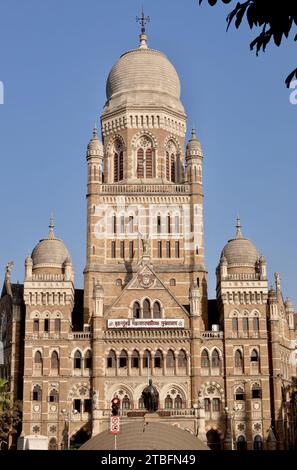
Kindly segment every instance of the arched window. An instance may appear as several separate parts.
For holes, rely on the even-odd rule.
[[[125,410],[129,410],[130,408],[130,400],[128,396],[126,395],[125,395],[122,401],[122,409]]]
[[[177,409],[181,409],[183,408],[183,404],[181,396],[178,394],[175,399],[174,402],[174,408]]]
[[[209,359],[209,355],[207,351],[205,349],[202,351],[201,358],[201,367],[204,368],[209,368],[210,363]]]
[[[91,369],[92,367],[92,354],[90,350],[87,350],[86,355],[85,353],[84,364],[85,369]]]
[[[212,411],[215,412],[220,412],[221,410],[221,402],[219,398],[214,398],[212,401]]]
[[[49,443],[48,450],[58,450],[58,447],[56,438],[52,437],[51,439],[50,437]]]
[[[237,450],[240,451],[245,451],[247,447],[246,442],[246,440],[244,436],[242,435],[237,438]]]
[[[253,450],[263,450],[263,444],[262,437],[260,435],[256,435],[254,438],[253,445]]]
[[[152,178],[153,176],[153,158],[152,149],[150,148],[146,150],[145,167],[145,177],[148,178]]]
[[[145,409],[144,402],[143,398],[141,396],[138,401],[138,409],[141,410]]]
[[[233,317],[232,320],[232,331],[235,333],[239,332],[238,331],[238,319],[235,317]]]
[[[220,366],[220,357],[219,353],[217,349],[214,349],[212,353],[212,357],[211,359],[212,363],[212,367],[217,368],[221,367]]]
[[[257,332],[255,333],[259,332],[259,319],[258,317],[254,317],[253,320],[253,328],[254,332]]]
[[[210,412],[210,400],[209,398],[205,398],[204,400],[204,404],[205,412]]]
[[[235,400],[238,401],[244,401],[245,399],[244,389],[242,387],[238,387],[236,390],[235,395]]]
[[[51,357],[51,370],[58,370],[59,368],[59,360],[58,353],[55,351],[53,351]]]
[[[170,160],[171,168],[171,182],[176,182],[176,158],[174,154],[171,154],[171,162]]]
[[[146,350],[145,351],[143,357],[143,368],[151,368],[151,355],[150,351]]]
[[[74,358],[74,369],[81,369],[82,363],[82,356],[80,352],[80,351],[76,350],[78,351],[75,351]]]
[[[138,351],[134,350],[132,353],[131,360],[131,367],[133,368],[137,368],[137,369],[139,368],[140,360],[139,354]]]
[[[255,399],[260,399],[262,395],[262,391],[260,385],[258,384],[254,384],[252,387],[252,398]]]
[[[251,355],[251,362],[258,362],[259,360],[259,356],[257,350],[253,349]]]
[[[116,140],[114,146],[115,150],[114,151],[114,182],[117,182],[123,180],[123,168],[124,164],[123,159],[123,151],[122,144],[120,140]]]
[[[144,150],[141,148],[140,147],[137,151],[137,177],[140,178],[144,178]]]
[[[172,278],[171,280],[170,278],[170,286],[176,286],[176,279]]]
[[[122,350],[119,357],[119,368],[127,368],[128,360],[128,356],[126,351],[124,350]]]
[[[140,317],[141,312],[140,305],[138,302],[134,302],[133,307],[133,318],[139,319]]]
[[[34,358],[34,369],[42,373],[43,363],[42,355],[40,351],[36,351]]]
[[[49,402],[58,402],[58,398],[59,396],[57,390],[53,389],[50,391],[49,398]]]
[[[110,350],[108,355],[107,358],[107,368],[115,368],[116,366],[116,355],[114,351],[112,350]]]
[[[248,334],[249,328],[249,323],[248,318],[243,318],[243,330],[246,335]]]
[[[181,368],[186,368],[187,366],[187,356],[185,351],[184,350],[180,350],[178,354],[178,367]]]
[[[32,400],[35,401],[41,401],[42,397],[42,390],[40,385],[35,385],[32,392]]]
[[[157,368],[162,368],[163,366],[163,355],[161,351],[159,350],[157,350],[154,357],[154,367]]]
[[[167,353],[166,360],[166,368],[174,368],[175,360],[175,356],[173,351],[171,350],[170,349]]]
[[[173,401],[171,397],[169,396],[171,395],[167,395],[165,399],[165,409],[172,409],[173,407]]]
[[[235,367],[239,369],[242,369],[243,371],[243,359],[242,352],[240,350],[236,350],[235,353]]]
[[[170,153],[166,152],[166,178],[169,182],[170,178],[170,163],[169,154]]]
[[[150,303],[151,302],[147,299],[145,299],[143,303],[143,318],[151,318]]]
[[[153,308],[153,318],[161,318],[161,307],[159,302],[155,302]]]

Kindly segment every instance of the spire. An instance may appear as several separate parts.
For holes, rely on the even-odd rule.
[[[51,214],[49,226],[49,233],[48,237],[49,239],[53,239],[55,238],[54,233],[54,219],[53,214]]]
[[[92,140],[97,139],[99,139],[98,134],[96,120],[94,123],[93,131],[93,135]]]
[[[198,140],[196,134],[195,126],[194,128],[193,126],[191,133],[191,139],[189,140]]]
[[[145,24],[149,22],[150,21],[150,17],[149,16],[145,17],[144,15],[143,6],[142,9],[141,15],[140,17],[136,16],[136,21],[140,23],[141,27],[141,33],[139,37],[140,39],[140,44],[139,48],[142,49],[147,49],[147,36],[145,32]]]
[[[241,227],[242,227],[240,222],[240,218],[238,214],[236,224],[236,237],[234,238],[238,239],[243,238],[242,232],[241,231]]]

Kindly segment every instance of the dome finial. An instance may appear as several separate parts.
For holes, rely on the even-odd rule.
[[[55,238],[54,233],[54,218],[53,213],[51,213],[49,227],[49,233],[48,237],[49,239],[53,239]]]
[[[98,134],[96,121],[94,122],[93,131],[93,139],[98,139]]]
[[[141,33],[139,37],[140,39],[140,49],[147,49],[147,36],[145,32],[145,24],[151,21],[149,16],[145,17],[144,15],[143,6],[142,7],[141,17],[136,16],[136,21],[140,23],[141,27]]]
[[[236,237],[234,238],[238,239],[243,238],[243,236],[241,230],[241,226],[242,228],[239,215],[237,216],[236,225]]]

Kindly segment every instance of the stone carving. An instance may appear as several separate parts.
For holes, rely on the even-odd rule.
[[[204,409],[204,400],[202,391],[200,390],[198,394],[198,409]]]
[[[145,407],[148,412],[156,412],[158,408],[159,402],[159,395],[158,391],[154,385],[152,383],[152,379],[149,379],[149,385],[145,387],[142,393],[142,397],[144,404]]]
[[[13,266],[14,266],[14,262],[12,261],[11,261],[7,263],[6,267],[6,271],[5,275],[6,279],[10,279],[11,274]]]
[[[143,255],[146,256],[150,256],[150,241],[148,235],[146,237],[142,238],[143,251]]]

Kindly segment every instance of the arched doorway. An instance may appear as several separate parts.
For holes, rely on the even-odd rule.
[[[208,431],[206,435],[207,439],[207,444],[210,448],[212,450],[217,451],[221,450],[221,442],[219,433],[215,430],[212,429]]]
[[[247,445],[245,437],[242,435],[240,435],[237,440],[237,450],[239,451],[243,451],[247,450]]]
[[[256,450],[263,450],[263,444],[262,437],[260,435],[256,435],[254,438],[253,445],[253,449]]]

